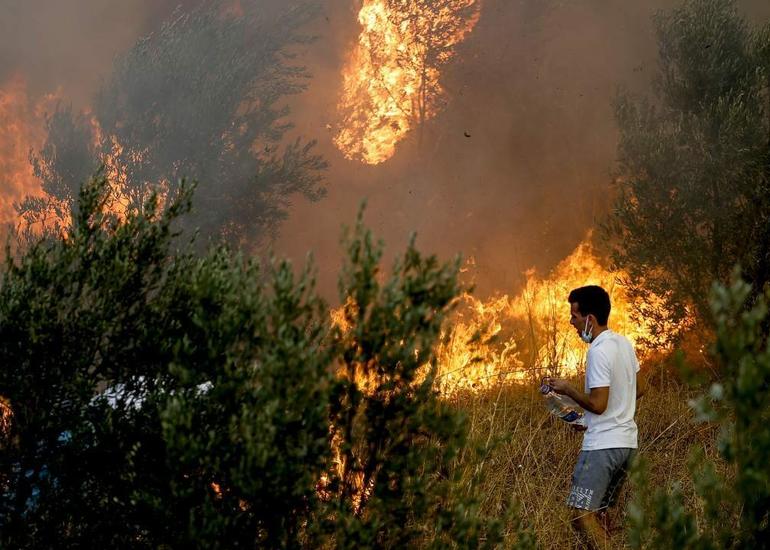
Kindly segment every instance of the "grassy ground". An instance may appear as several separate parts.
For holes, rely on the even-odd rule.
[[[547,413],[542,403],[542,399],[534,384],[529,386],[513,386],[501,387],[482,394],[468,394],[455,397],[453,403],[469,416],[471,447],[477,444],[490,450],[483,459],[468,451],[461,456],[457,466],[466,480],[477,474],[481,480],[484,508],[490,515],[500,515],[513,496],[518,503],[524,520],[535,531],[539,547],[556,549],[581,548],[576,540],[569,523],[569,512],[564,503],[569,489],[572,470],[582,442],[582,435]],[[715,427],[696,423],[687,402],[695,393],[682,387],[672,375],[656,375],[645,396],[638,401],[637,416],[640,453],[648,463],[650,485],[668,486],[677,481],[680,485],[691,508],[698,509],[698,503],[693,496],[687,462],[692,446],[702,446],[709,457],[715,454]],[[609,516],[612,527],[612,548],[620,548],[626,545],[625,523],[626,509],[632,491],[630,483],[625,483],[618,504]]]

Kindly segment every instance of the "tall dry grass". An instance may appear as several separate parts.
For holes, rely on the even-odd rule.
[[[534,384],[510,384],[479,393],[466,393],[454,396],[451,403],[468,415],[470,430],[468,450],[461,455],[455,465],[462,480],[469,482],[475,475],[480,481],[483,508],[489,515],[501,516],[513,497],[517,503],[525,522],[535,532],[539,547],[548,549],[582,548],[570,526],[570,514],[565,502],[569,490],[572,470],[582,442],[582,435],[547,412]],[[687,465],[691,446],[702,446],[709,457],[715,455],[716,427],[695,423],[693,412],[686,402],[698,392],[682,385],[673,374],[657,366],[649,366],[642,369],[660,369],[651,376],[647,392],[638,402],[636,419],[639,429],[639,452],[647,461],[649,482],[657,486],[669,486],[675,482],[679,483],[690,508],[698,510],[699,504],[694,496]],[[616,507],[609,514],[613,549],[626,546],[625,524],[626,511],[632,489],[628,481],[623,487]],[[473,453],[471,449],[481,447],[482,454]],[[582,386],[582,379],[574,379],[574,383]]]

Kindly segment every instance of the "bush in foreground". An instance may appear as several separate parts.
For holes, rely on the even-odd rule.
[[[463,444],[463,419],[440,403],[433,387],[433,350],[441,325],[458,291],[457,264],[443,264],[410,246],[385,283],[379,283],[381,247],[359,223],[347,242],[348,256],[340,287],[347,304],[347,331],[330,327],[328,311],[315,292],[309,269],[297,277],[287,263],[277,261],[264,268],[222,248],[201,255],[175,250],[174,223],[190,206],[190,193],[185,188],[162,212],[153,200],[122,222],[105,210],[108,184],[99,178],[83,188],[76,216],[64,239],[40,239],[14,258],[9,252],[0,283],[0,393],[10,402],[14,417],[0,444],[0,546],[30,548],[70,546],[149,547],[376,547],[415,546],[493,547],[502,540],[501,525],[480,518],[475,494],[455,492],[444,468]]]
[[[717,329],[716,353],[725,368],[723,379],[712,384],[708,393],[693,403],[700,420],[720,425],[719,456],[730,468],[727,475],[720,473],[716,460],[705,458],[701,450],[696,447],[691,458],[691,474],[702,512],[698,516],[684,505],[679,486],[661,488],[655,491],[645,489],[645,472],[643,468],[636,473],[640,494],[632,509],[630,539],[634,548],[676,548],[680,549],[737,548],[767,548],[770,544],[770,472],[767,466],[770,461],[770,351],[765,324],[768,313],[767,296],[754,300],[752,287],[735,274],[729,286],[715,285],[712,295],[712,303]]]

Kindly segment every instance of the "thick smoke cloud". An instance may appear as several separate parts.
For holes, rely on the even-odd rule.
[[[529,266],[545,272],[566,256],[606,214],[610,204],[617,134],[611,103],[619,88],[638,94],[648,94],[656,66],[657,50],[652,19],[655,11],[680,4],[669,0],[643,2],[576,0],[485,0],[477,28],[462,45],[451,69],[443,77],[450,99],[445,111],[429,123],[420,146],[415,135],[399,146],[395,157],[381,166],[369,167],[345,160],[331,143],[337,121],[334,113],[344,55],[357,35],[357,28],[330,21],[331,46],[315,48],[309,67],[317,75],[310,89],[293,109],[299,132],[320,137],[323,152],[332,165],[328,198],[320,205],[297,204],[291,219],[284,226],[278,248],[299,259],[310,249],[320,258],[322,287],[334,293],[334,270],[339,263],[338,226],[352,221],[361,199],[368,197],[367,221],[387,242],[391,251],[401,249],[411,229],[418,231],[418,245],[446,257],[458,251],[475,259],[478,293],[514,292]],[[770,20],[770,4],[763,0],[738,4],[755,21]],[[354,21],[355,15],[343,10],[336,17]]]

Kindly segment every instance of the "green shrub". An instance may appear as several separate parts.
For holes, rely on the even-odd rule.
[[[422,545],[437,547],[490,548],[502,543],[502,521],[481,521],[476,495],[458,495],[455,476],[448,474],[448,467],[466,443],[465,418],[440,400],[434,383],[437,368],[435,350],[443,324],[462,290],[457,281],[459,260],[441,265],[435,257],[422,257],[411,240],[404,256],[397,260],[389,278],[380,277],[382,247],[363,226],[360,218],[353,234],[346,242],[348,260],[340,280],[340,295],[344,303],[342,324],[334,329],[338,371],[343,374],[332,399],[332,438],[338,454],[329,483],[335,525],[328,526],[338,548],[401,548]]]
[[[14,413],[9,431],[3,434],[0,458],[0,546],[27,548],[64,547],[307,547],[494,546],[502,540],[501,522],[481,520],[474,492],[455,490],[446,468],[464,442],[464,419],[440,402],[433,386],[435,343],[458,290],[457,263],[441,264],[409,247],[385,284],[379,278],[381,249],[359,222],[347,242],[348,258],[340,283],[350,329],[332,328],[328,310],[316,294],[310,268],[296,276],[288,263],[275,261],[264,267],[220,247],[199,256],[179,247],[174,228],[178,217],[189,209],[191,193],[186,185],[162,212],[153,199],[122,222],[104,209],[110,188],[102,177],[83,187],[75,219],[63,238],[41,238],[14,256],[9,251],[0,280],[0,394],[9,400]]]
[[[733,266],[740,263],[747,278],[754,281],[757,294],[770,282],[770,227],[765,221],[770,214],[770,142],[770,110],[766,101],[770,72],[770,25],[755,27],[742,17],[734,0],[685,0],[677,7],[658,14],[654,21],[657,33],[659,55],[652,99],[636,99],[624,93],[616,101],[616,117],[620,131],[618,192],[607,227],[614,261],[627,275],[624,284],[632,297],[641,298],[640,317],[654,325],[661,340],[678,334],[673,329],[689,330],[693,321],[707,323],[711,318],[708,299],[711,282],[728,283]],[[661,302],[646,300],[650,292],[661,298]]]
[[[770,546],[770,419],[770,354],[765,323],[768,315],[767,296],[754,301],[752,287],[735,274],[729,286],[715,285],[711,299],[717,330],[716,354],[724,367],[724,374],[721,380],[712,384],[708,393],[692,403],[701,422],[715,422],[722,428],[719,446],[720,458],[730,467],[727,475],[720,475],[715,460],[707,460],[699,448],[693,452],[690,469],[695,490],[699,497],[702,510],[700,514],[685,508],[679,488],[675,486],[652,491],[645,488],[645,476],[643,467],[636,473],[639,495],[631,511],[630,539],[634,548],[765,548]]]

